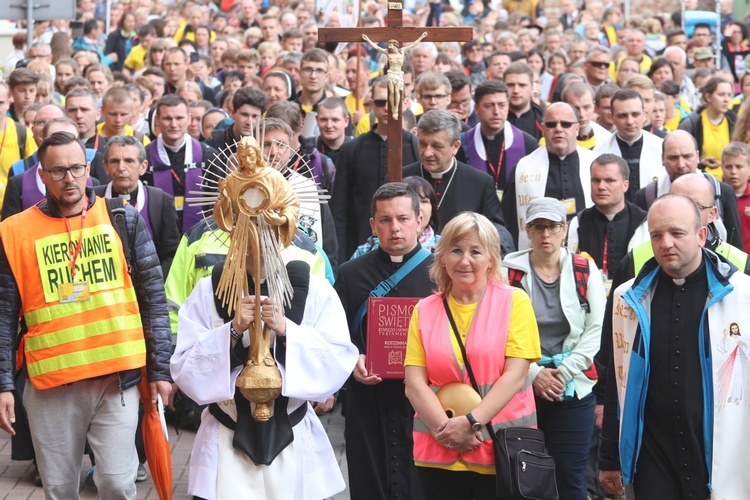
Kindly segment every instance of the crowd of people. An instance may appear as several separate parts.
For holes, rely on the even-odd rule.
[[[368,1],[361,9],[305,0],[205,0],[103,2],[77,0],[76,19],[43,21],[15,34],[0,83],[0,428],[13,435],[13,460],[34,460],[47,498],[77,498],[82,454],[92,457],[88,480],[103,498],[135,498],[136,482],[147,479],[143,437],[138,434],[140,400],[173,408],[182,398],[181,424],[196,428],[188,492],[196,498],[327,498],[346,487],[318,415],[343,407],[350,494],[352,499],[496,498],[492,433],[513,425],[543,430],[560,498],[750,498],[747,443],[750,426],[750,350],[742,333],[750,328],[746,296],[750,289],[750,67],[749,23],[734,18],[732,0],[720,1],[720,13],[700,15],[695,0],[687,0],[679,11],[624,17],[621,4],[594,0],[405,3],[402,24],[427,29],[414,43],[320,43],[318,29],[359,25],[364,33],[387,25],[387,2]],[[367,297],[419,299],[405,334],[404,377],[393,379],[371,370]],[[257,418],[258,402],[240,390],[243,366],[257,360],[259,334],[271,352],[261,363],[278,370],[282,383],[268,418]],[[460,383],[476,401],[466,413],[446,415],[440,393]],[[431,42],[428,27],[473,26],[473,41]],[[388,149],[402,148],[403,182],[387,182]],[[229,274],[243,293],[235,308],[223,295]],[[401,137],[388,137],[388,123],[401,120]],[[278,302],[279,287],[289,289],[285,305]]]

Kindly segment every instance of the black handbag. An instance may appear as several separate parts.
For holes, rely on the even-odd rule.
[[[507,500],[558,500],[558,492],[556,483],[554,458],[547,453],[543,430],[524,427],[509,427],[501,429],[496,434],[491,422],[485,426],[493,442],[496,472],[496,490],[498,499]],[[467,357],[465,347],[459,335],[457,326],[448,305],[447,300],[443,298],[444,307],[460,349],[466,370],[473,388],[479,393],[478,385]]]

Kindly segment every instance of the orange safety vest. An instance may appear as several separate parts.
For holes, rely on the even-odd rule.
[[[514,288],[507,285],[489,284],[477,307],[465,345],[467,355],[477,381],[480,394],[484,398],[503,372],[505,357],[505,349],[512,310]],[[417,305],[419,313],[419,330],[427,361],[427,376],[433,392],[448,383],[459,382],[471,385],[466,369],[460,369],[451,341],[454,335],[451,331],[441,296],[433,295],[420,301]],[[417,465],[432,466],[448,466],[459,460],[469,465],[489,466],[494,464],[493,444],[486,429],[482,430],[485,442],[476,450],[464,453],[444,447],[436,441],[424,422],[415,414],[413,435],[414,445],[414,460]],[[495,430],[510,426],[536,427],[536,408],[531,384],[526,384],[491,421]]]
[[[106,201],[98,197],[85,216],[85,227],[81,229],[81,216],[68,218],[70,234],[63,219],[45,215],[37,205],[0,223],[0,234],[11,270],[16,280],[21,301],[21,313],[28,329],[22,340],[18,355],[19,364],[25,361],[29,378],[36,389],[47,389],[82,380],[146,366],[146,349],[139,308],[134,287],[128,271],[121,240],[111,222]],[[71,282],[71,250],[76,248],[82,231],[81,248],[76,259],[76,281],[87,281],[91,298],[81,302],[60,303],[58,285]]]

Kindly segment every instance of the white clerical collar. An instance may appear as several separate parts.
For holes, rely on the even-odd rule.
[[[174,153],[178,152],[185,145],[187,138],[187,133],[183,138],[182,142],[176,146],[171,146],[167,144],[164,141],[164,146],[167,150],[168,149]]]
[[[454,156],[451,166],[446,170],[442,172],[437,173],[429,172],[431,178],[436,179],[441,179],[447,174],[456,166],[457,162],[456,158]]]
[[[398,263],[404,262],[403,261],[403,255],[395,256],[393,255],[389,255],[391,260],[391,262]]]
[[[617,137],[617,138],[628,145],[630,147],[632,147],[634,143],[639,141],[642,137],[643,135],[642,131],[641,133],[637,139],[633,141],[628,141],[624,140],[621,136],[620,137],[618,132]]]

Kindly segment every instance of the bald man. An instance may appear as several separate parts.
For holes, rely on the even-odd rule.
[[[671,184],[679,177],[685,174],[699,172],[698,167],[700,160],[700,154],[694,137],[684,130],[677,130],[668,134],[663,143],[662,150],[662,163],[666,170],[666,175],[642,188],[636,192],[632,202],[647,211],[656,198],[670,191]],[[736,196],[732,187],[705,174],[714,185],[714,190],[717,194],[714,204],[718,207],[718,220],[715,224],[721,238],[739,249],[744,250],[744,246]]]
[[[528,249],[528,239],[524,230],[526,207],[531,200],[543,197],[550,197],[563,200],[569,220],[582,210],[593,205],[590,190],[590,165],[598,155],[578,145],[577,140],[580,118],[576,110],[568,103],[554,103],[545,110],[542,126],[545,144],[520,160],[502,195],[503,216],[519,250]]]
[[[750,326],[750,277],[740,272],[725,259],[705,248],[708,232],[700,208],[692,199],[678,193],[670,193],[655,201],[649,212],[648,221],[654,258],[645,263],[638,275],[616,289],[613,295],[612,331],[616,335],[607,381],[600,466],[600,481],[608,494],[625,494],[630,498],[750,498],[750,483],[737,465],[746,464],[750,455],[745,444],[750,440],[750,407],[742,398],[742,386],[748,382],[746,372],[732,369],[748,357],[747,337]]]

